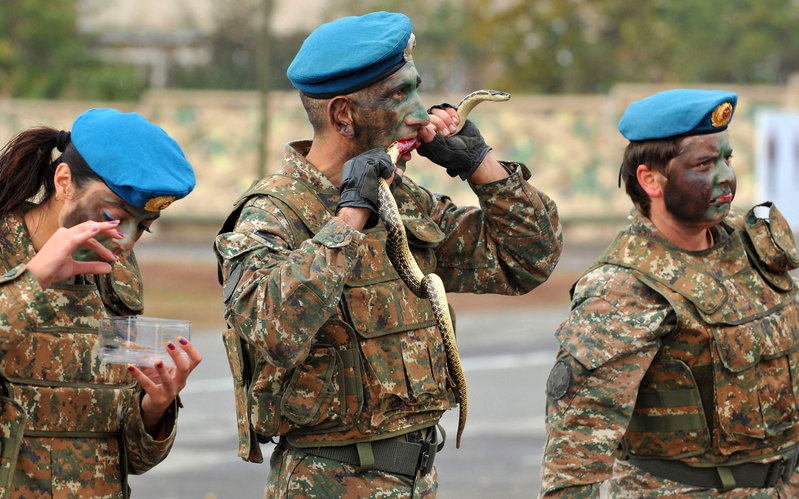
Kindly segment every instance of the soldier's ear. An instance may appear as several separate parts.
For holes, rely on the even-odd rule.
[[[343,96],[336,96],[329,101],[328,106],[328,119],[330,124],[334,131],[347,137],[353,137],[355,133],[353,125],[353,102],[349,97]]]
[[[640,164],[636,171],[638,183],[650,198],[662,197],[664,187],[667,180],[662,174],[652,169],[647,164]]]

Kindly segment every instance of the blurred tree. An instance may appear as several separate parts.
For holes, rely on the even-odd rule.
[[[402,10],[412,18],[418,41],[415,60],[423,79],[423,90],[457,95],[476,88],[496,88],[514,92],[567,93],[607,92],[616,82],[697,83],[707,82],[783,84],[799,67],[799,0],[645,0],[406,0],[399,8],[394,0],[334,0],[326,3],[325,19],[380,10]],[[147,85],[143,75],[131,66],[97,61],[90,50],[91,41],[76,32],[76,8],[80,0],[4,0],[0,13],[0,96],[135,99]],[[184,88],[257,89],[258,85],[258,50],[262,0],[218,0],[214,3],[216,27],[207,40],[210,56],[206,65],[190,68],[172,67],[169,85]],[[305,37],[305,33],[278,38],[269,34],[269,89],[291,89],[285,71]]]
[[[605,92],[616,82],[667,82],[784,83],[793,72],[799,71],[799,31],[795,28],[799,19],[799,0],[702,0],[541,0],[407,0],[400,9],[412,18],[419,43],[415,58],[428,90],[460,91],[481,87],[491,87],[514,91],[554,93],[582,93]],[[341,0],[347,10],[356,15],[375,10],[397,10],[396,2],[387,0]]]
[[[126,65],[105,63],[93,56],[89,48],[89,41],[77,33],[76,21],[78,0],[4,0],[0,12],[0,96],[40,98],[129,99],[136,99],[145,88],[145,79],[133,68]]]
[[[195,67],[175,67],[171,80],[173,85],[182,88],[254,89],[258,88],[258,45],[262,39],[260,32],[263,16],[262,10],[263,4],[262,0],[217,0],[214,4],[215,12],[215,27],[208,37],[207,42],[210,52],[210,60],[206,65]],[[270,50],[270,66],[268,86],[273,89],[289,89],[291,85],[285,75],[285,71],[302,43],[306,35],[295,35],[278,40],[270,36],[268,41]]]

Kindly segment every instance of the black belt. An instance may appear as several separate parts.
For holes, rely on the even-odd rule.
[[[630,463],[652,475],[688,485],[707,488],[712,488],[727,491],[737,487],[750,488],[770,488],[776,486],[781,478],[783,483],[788,483],[799,459],[799,451],[793,451],[792,455],[771,463],[746,463],[730,466],[704,467],[694,467],[679,461],[655,460],[638,459],[633,457],[628,458]]]
[[[418,471],[423,475],[432,470],[435,457],[438,450],[436,428],[434,426],[427,429],[410,432],[400,436],[376,441],[329,447],[298,447],[291,445],[285,437],[281,437],[280,444],[290,449],[302,452],[311,455],[335,460],[356,466],[359,472],[366,471],[373,469],[415,477]]]

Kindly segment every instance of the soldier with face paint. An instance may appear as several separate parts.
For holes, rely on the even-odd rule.
[[[599,497],[599,485],[606,481],[611,498],[698,497],[799,497],[799,474],[795,473],[799,443],[799,312],[796,283],[788,272],[799,265],[799,255],[789,226],[770,202],[743,212],[730,208],[737,187],[727,127],[737,104],[737,95],[729,92],[681,89],[662,92],[629,105],[618,128],[629,141],[619,174],[634,204],[629,225],[573,287],[571,313],[556,332],[561,348],[546,385],[548,439],[543,458],[541,492],[543,497]]]
[[[402,282],[386,256],[386,229],[376,215],[377,176],[390,179],[414,255],[424,272],[439,274],[449,292],[523,294],[544,281],[554,268],[561,250],[560,227],[554,202],[527,182],[530,174],[524,165],[495,160],[473,123],[453,137],[456,113],[445,105],[428,114],[417,92],[421,79],[411,57],[414,41],[410,19],[401,14],[378,12],[359,17],[346,17],[321,26],[308,37],[288,70],[313,127],[314,139],[288,144],[280,172],[256,183],[240,200],[216,239],[228,326],[224,336],[235,383],[241,458],[262,462],[258,443],[279,436],[267,482],[266,497],[434,497],[438,485],[433,460],[441,444],[435,428],[443,413],[455,404],[442,342],[429,301],[417,298]],[[398,139],[422,141],[419,153],[437,157],[449,174],[469,181],[482,207],[456,207],[448,197],[431,193],[394,168],[384,148]]]
[[[124,114],[112,109],[92,109],[77,117],[70,132],[41,127],[22,131],[0,151],[0,381],[0,446],[3,458],[0,468],[0,497],[42,498],[57,497],[128,497],[127,475],[146,472],[165,458],[174,441],[178,406],[177,395],[202,356],[186,339],[165,347],[176,364],[170,368],[160,360],[152,366],[134,368],[100,362],[97,355],[99,318],[109,315],[130,315],[142,313],[141,278],[132,247],[171,202],[188,194],[194,186],[194,172],[177,143],[160,128],[134,113]],[[51,159],[54,148],[60,153]]]

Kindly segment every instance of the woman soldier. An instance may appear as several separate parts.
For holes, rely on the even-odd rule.
[[[193,171],[178,144],[160,128],[134,113],[124,114],[112,109],[92,109],[77,117],[70,133],[44,127],[22,131],[0,151],[0,428],[0,497],[128,497],[127,475],[142,473],[163,460],[174,442],[179,392],[203,356],[183,337],[178,342],[186,357],[171,342],[165,346],[176,366],[170,368],[160,361],[150,368],[101,363],[96,356],[98,319],[105,315],[128,315],[142,313],[141,276],[131,248],[170,203],[189,194],[195,183]],[[51,162],[53,149],[62,154]]]

